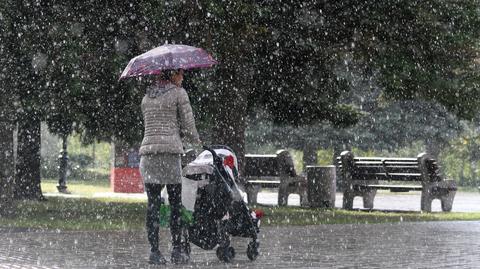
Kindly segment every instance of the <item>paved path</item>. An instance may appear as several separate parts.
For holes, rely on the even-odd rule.
[[[227,265],[218,261],[213,251],[205,251],[193,246],[192,253],[192,261],[185,268],[480,268],[480,222],[429,222],[425,223],[409,223],[354,225],[335,225],[279,227],[270,227],[262,229],[261,254],[255,262],[250,262],[244,252],[248,240],[238,239],[233,242],[238,252],[234,262]],[[137,232],[73,232],[13,230],[0,229],[0,268],[162,268],[166,266],[150,266],[147,262],[148,247],[143,231]],[[168,248],[164,239],[161,247],[164,251]],[[161,234],[166,238],[168,232],[162,229]],[[166,268],[183,268],[168,264]]]
[[[374,209],[383,210],[419,211],[420,211],[421,192],[397,193],[386,192],[378,192],[374,201]],[[453,204],[452,212],[480,212],[480,192],[457,192]],[[277,195],[274,193],[259,193],[259,201],[264,201],[270,204],[276,204]],[[432,211],[437,212],[442,212],[440,200],[437,199],[432,202]],[[289,204],[294,205],[299,205],[299,196],[293,194],[289,196]],[[343,194],[337,193],[335,203],[335,205],[338,209],[342,207]],[[355,197],[353,208],[363,208],[363,202],[361,197]]]

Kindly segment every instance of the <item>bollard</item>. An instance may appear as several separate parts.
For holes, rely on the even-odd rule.
[[[307,175],[307,189],[308,199],[310,207],[317,208],[335,208],[336,181],[336,167],[332,165],[322,166],[314,166],[310,165],[306,167]]]

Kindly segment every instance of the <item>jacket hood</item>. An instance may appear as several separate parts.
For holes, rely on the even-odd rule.
[[[155,98],[161,96],[175,88],[177,87],[171,83],[166,83],[164,84],[157,84],[152,86],[147,89],[147,95],[151,98]]]

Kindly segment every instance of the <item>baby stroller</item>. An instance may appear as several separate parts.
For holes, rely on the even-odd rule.
[[[204,151],[194,161],[187,164],[183,170],[184,177],[182,181],[182,201],[185,208],[192,211],[193,219],[190,223],[182,223],[183,247],[185,252],[190,253],[190,242],[207,251],[217,247],[216,253],[220,261],[229,262],[235,257],[235,250],[230,244],[231,236],[252,238],[247,247],[247,257],[254,261],[259,254],[259,243],[257,239],[260,222],[256,212],[250,210],[245,203],[235,181],[238,177],[237,162],[236,156],[228,146],[214,146],[210,148],[204,146]]]

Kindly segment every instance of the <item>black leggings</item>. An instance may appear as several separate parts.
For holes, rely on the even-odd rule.
[[[168,196],[171,209],[170,228],[172,239],[172,244],[174,248],[180,246],[181,240],[181,226],[180,222],[181,198],[181,184],[145,184],[148,200],[146,219],[146,224],[148,240],[150,244],[152,252],[159,250],[159,212],[161,204],[161,191],[165,185],[167,188]]]

